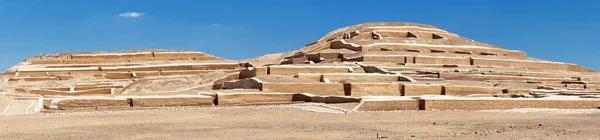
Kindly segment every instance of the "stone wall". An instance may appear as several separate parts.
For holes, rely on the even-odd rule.
[[[300,93],[311,93],[317,95],[326,95],[339,96],[343,96],[345,95],[344,88],[344,84],[338,83],[317,83],[319,84],[313,83],[264,83],[263,82],[261,91],[277,92]]]

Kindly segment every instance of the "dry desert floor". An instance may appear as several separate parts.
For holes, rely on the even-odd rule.
[[[600,139],[600,113],[596,111],[585,111],[581,112],[571,111],[532,112],[464,111],[417,111],[395,112],[368,112],[341,114],[318,113],[289,108],[208,108],[204,109],[131,111],[109,112],[94,112],[55,114],[36,114],[12,116],[0,116],[0,139],[149,139]]]

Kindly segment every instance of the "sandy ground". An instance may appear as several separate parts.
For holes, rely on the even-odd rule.
[[[11,97],[4,96],[0,95],[0,113],[2,113],[2,112],[11,102],[12,101],[13,101]]]
[[[284,53],[279,53],[267,54],[265,55],[247,59],[239,60],[239,62],[248,62],[252,63],[255,67],[259,67],[270,64],[279,64],[280,61],[286,57],[293,54],[293,52],[282,52]]]
[[[121,94],[137,94],[152,93],[169,92],[185,90],[192,88],[203,86],[208,86],[212,88],[214,81],[219,78],[226,76],[230,73],[220,71],[211,72],[206,74],[199,74],[190,76],[186,76],[170,78],[163,77],[156,79],[143,79],[135,82],[125,88]]]
[[[185,110],[151,111],[128,113],[99,113],[30,115],[18,116],[0,116],[0,139],[375,139],[379,138],[392,139],[597,139],[600,135],[600,113],[509,113],[487,112],[453,111],[374,112],[368,113],[333,114],[308,112],[295,109],[273,108],[235,109],[216,108],[218,109]]]

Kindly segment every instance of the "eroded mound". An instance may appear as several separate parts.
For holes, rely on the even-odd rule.
[[[102,93],[110,94],[127,93],[150,92],[150,90],[156,92],[175,90],[180,88],[196,86],[196,84],[212,85],[212,81],[228,73],[235,72],[242,68],[240,64],[235,61],[228,60],[198,52],[156,50],[142,50],[138,51],[103,52],[85,53],[66,53],[46,55],[39,55],[26,60],[5,72],[4,76],[7,83],[3,84],[3,88],[9,91],[16,88],[16,91],[23,91],[34,94],[62,94],[69,95],[69,92],[82,92],[77,94],[85,94],[89,90],[100,90],[107,91]],[[171,82],[180,82],[181,84],[172,85],[164,84],[160,86],[153,84],[136,84],[139,82],[145,82],[153,79],[157,83],[161,83],[161,79],[172,79]],[[137,90],[127,91],[127,89],[120,91],[131,84],[135,85]],[[90,92],[96,94],[100,92]]]

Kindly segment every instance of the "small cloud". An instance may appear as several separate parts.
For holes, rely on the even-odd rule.
[[[139,17],[143,15],[144,15],[144,13],[132,12],[125,12],[127,13],[123,13],[119,14],[120,17],[127,18],[134,18]]]
[[[222,25],[219,23],[215,23],[214,22],[213,27],[220,27]]]

